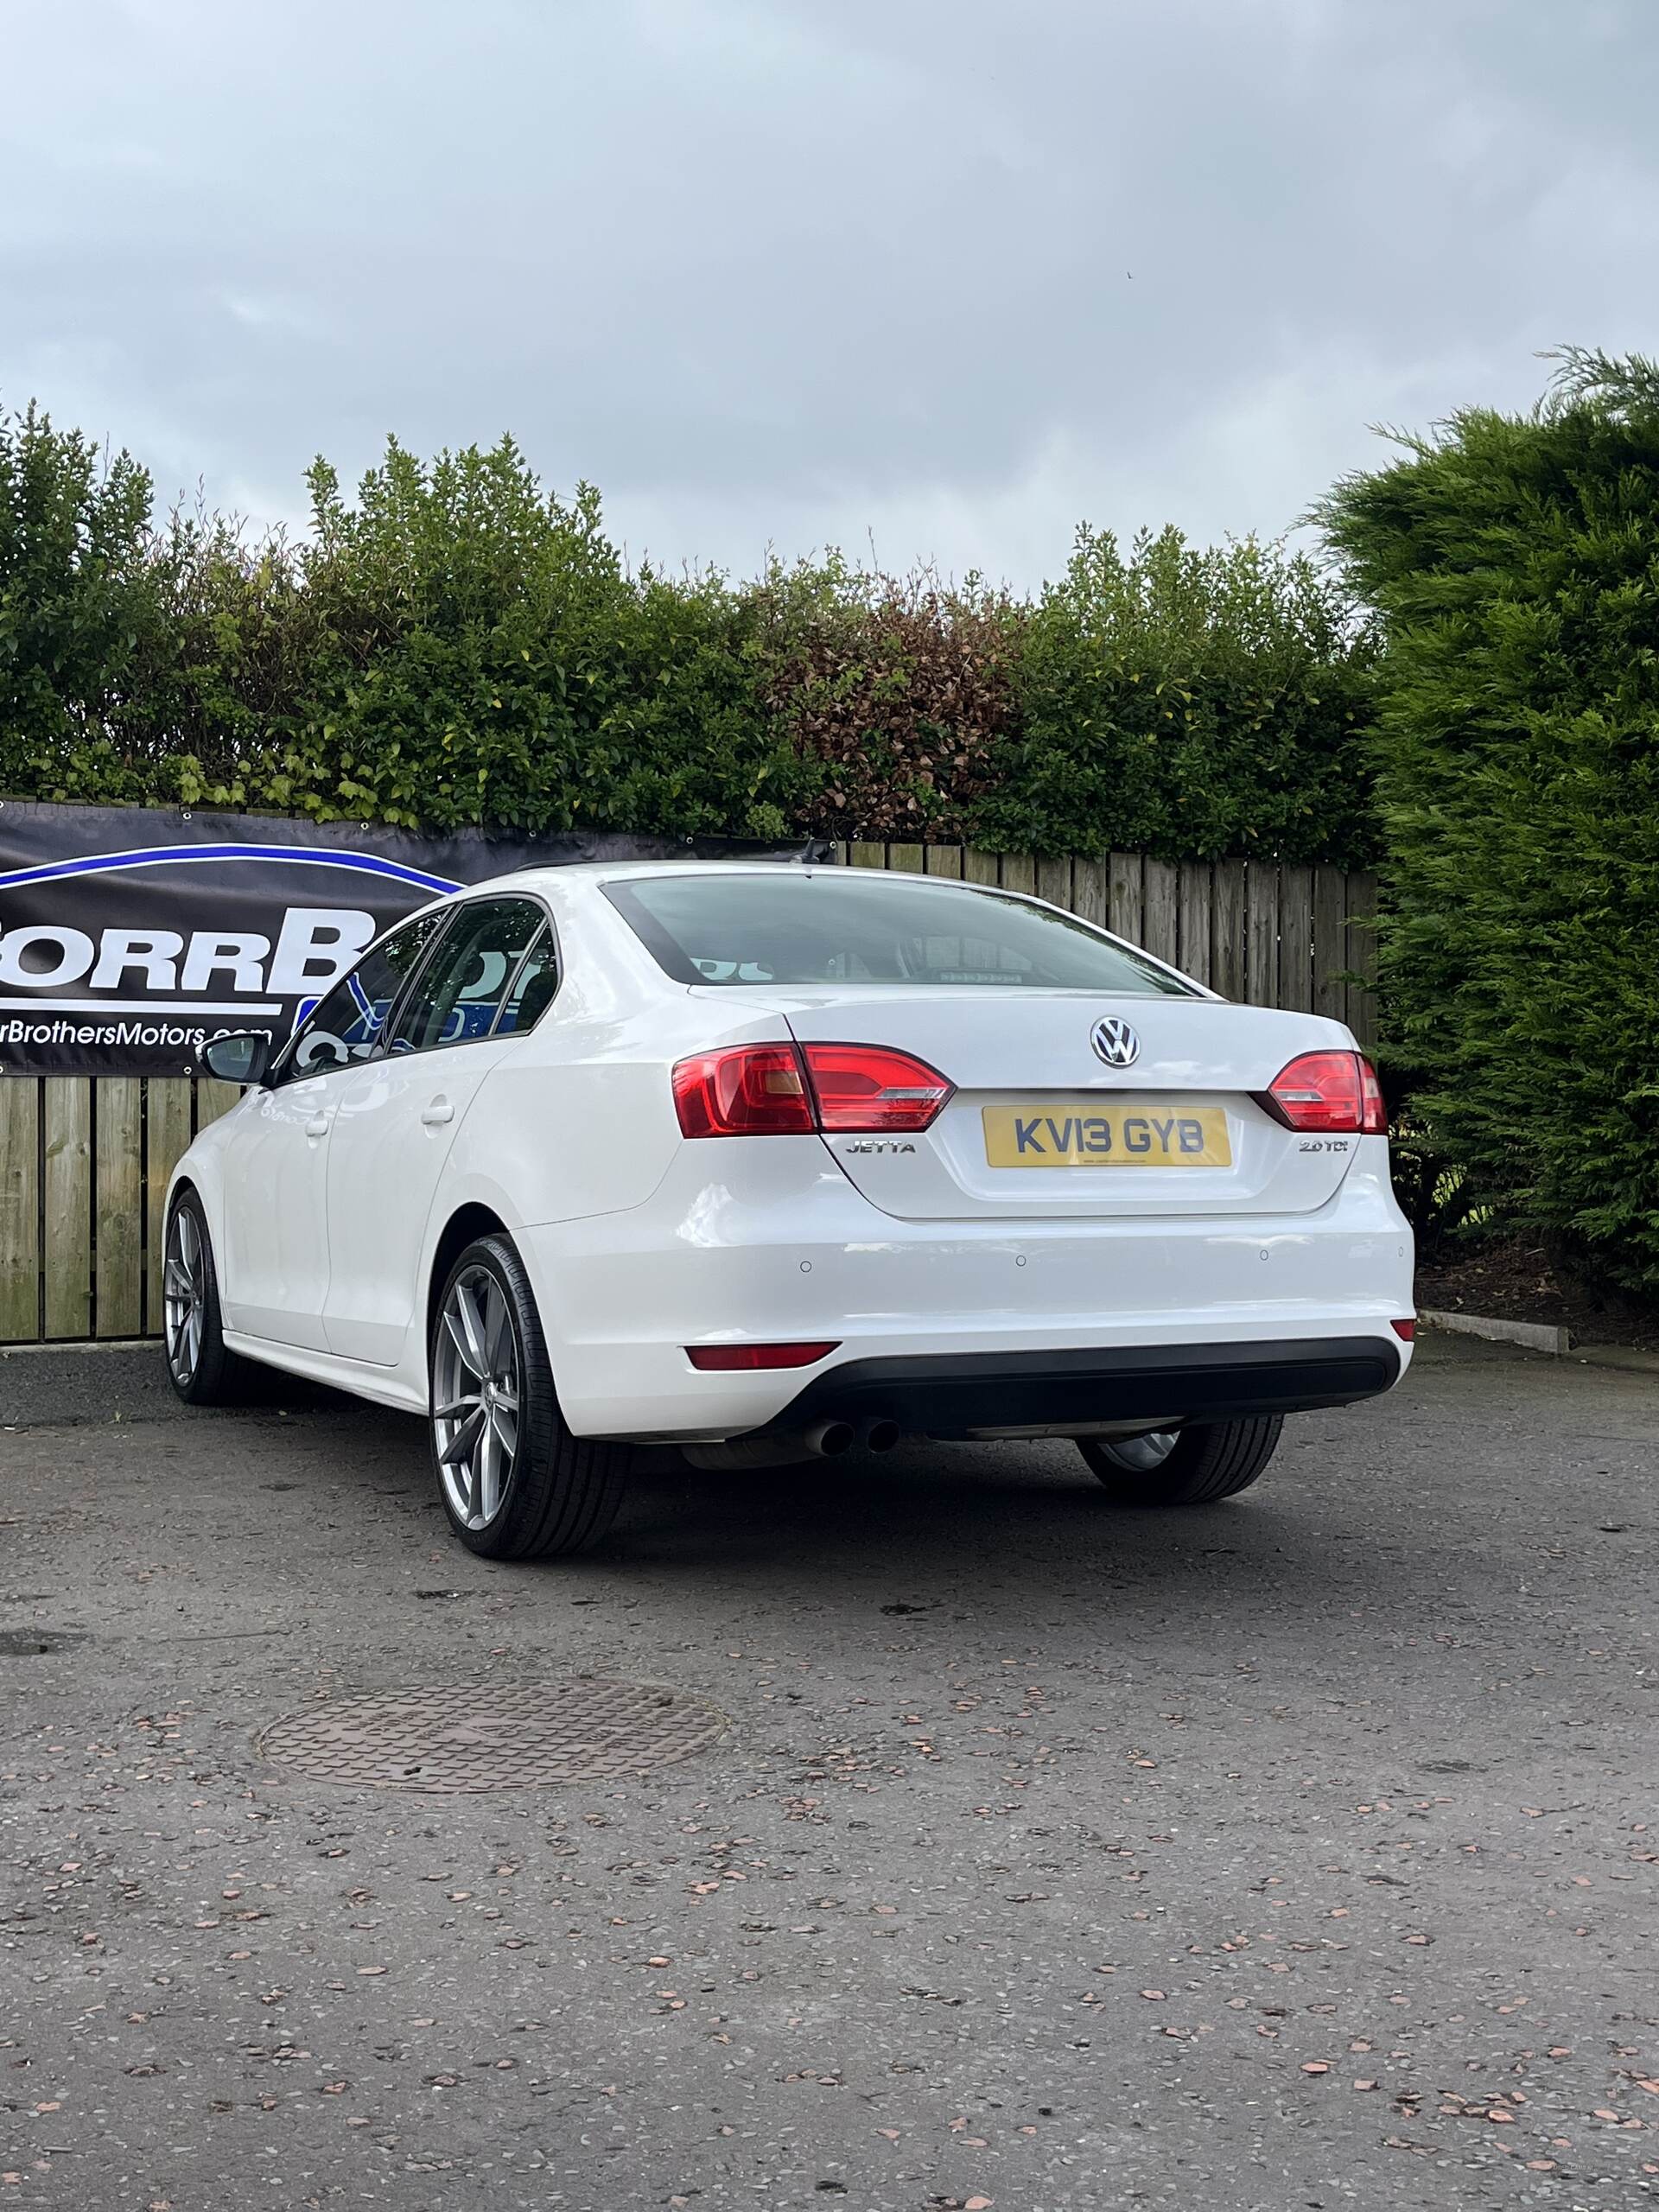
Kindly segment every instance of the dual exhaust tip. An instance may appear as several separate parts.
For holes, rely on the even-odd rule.
[[[825,1421],[804,1433],[801,1440],[808,1456],[834,1458],[845,1454],[856,1442],[873,1453],[882,1454],[893,1450],[900,1440],[901,1432],[897,1422],[890,1419],[873,1419],[856,1424],[845,1421]]]
[[[855,1422],[845,1420],[827,1420],[794,1434],[764,1434],[715,1443],[683,1445],[683,1457],[696,1468],[716,1471],[732,1471],[845,1456],[857,1444],[879,1455],[892,1451],[901,1440],[902,1432],[897,1421],[884,1417]]]

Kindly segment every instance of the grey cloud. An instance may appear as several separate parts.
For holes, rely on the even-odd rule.
[[[205,0],[25,8],[12,29],[12,104],[0,138],[0,391],[135,446],[168,491],[205,476],[208,495],[273,518],[298,511],[301,468],[317,448],[354,473],[391,429],[422,449],[512,430],[550,481],[594,479],[633,550],[752,567],[769,538],[785,554],[874,531],[880,555],[1033,579],[1057,564],[1079,515],[1125,530],[1173,517],[1200,534],[1285,528],[1337,470],[1367,460],[1373,419],[1423,420],[1471,399],[1524,404],[1543,378],[1533,350],[1563,339],[1650,347],[1659,317],[1648,281],[1659,238],[1659,25],[1647,0],[587,0],[259,1],[231,11]]]

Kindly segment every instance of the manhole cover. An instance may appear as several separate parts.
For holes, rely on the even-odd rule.
[[[331,1701],[276,1720],[259,1739],[262,1757],[317,1779],[366,1786],[432,1791],[473,1792],[598,1780],[634,1775],[687,1758],[713,1745],[726,1726],[725,1715],[700,1698],[655,1686],[580,1677],[544,1683],[424,1688]]]

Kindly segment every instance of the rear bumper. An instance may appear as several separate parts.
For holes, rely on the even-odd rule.
[[[1386,1391],[1399,1379],[1402,1357],[1395,1345],[1379,1336],[1320,1339],[1184,1344],[860,1359],[829,1369],[810,1382],[767,1427],[788,1434],[824,1421],[892,1420],[905,1432],[954,1438],[991,1429],[1078,1427],[1128,1420],[1212,1420],[1347,1405]]]
[[[516,1231],[538,1301],[565,1419],[576,1435],[714,1441],[772,1429],[807,1395],[849,1385],[916,1393],[900,1426],[934,1432],[1118,1418],[1093,1409],[1104,1394],[1150,1389],[1123,1419],[1349,1402],[1389,1387],[1410,1360],[1389,1324],[1413,1312],[1411,1236],[1389,1190],[1385,1141],[1363,1138],[1339,1192],[1318,1211],[1300,1217],[907,1223],[880,1214],[854,1189],[817,1139],[771,1138],[683,1146],[674,1172],[645,1206]],[[817,1369],[709,1374],[691,1369],[687,1345],[780,1340],[832,1341],[837,1349]],[[966,1415],[944,1402],[976,1376],[997,1404],[987,1415],[982,1394]],[[1177,1380],[1184,1383],[1180,1402],[1162,1402]]]

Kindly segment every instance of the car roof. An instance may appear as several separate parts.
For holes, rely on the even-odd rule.
[[[900,880],[976,889],[995,887],[965,885],[957,878],[923,876],[919,872],[895,870],[854,871],[836,861],[809,861],[705,859],[689,854],[682,859],[580,862],[526,866],[506,875],[463,887],[469,894],[505,886],[575,881],[588,885],[690,874],[802,878],[828,872],[844,878],[855,874],[874,874],[880,880]]]
[[[830,872],[842,878],[874,876],[877,880],[920,882],[959,889],[995,890],[996,887],[963,883],[960,879],[925,876],[915,871],[851,869],[836,862],[703,859],[690,854],[682,859],[533,864],[495,876],[466,882],[387,924],[383,935],[422,914],[448,909],[455,902],[500,896],[515,891],[544,894],[554,888],[599,888],[604,884],[687,875],[807,877]]]

